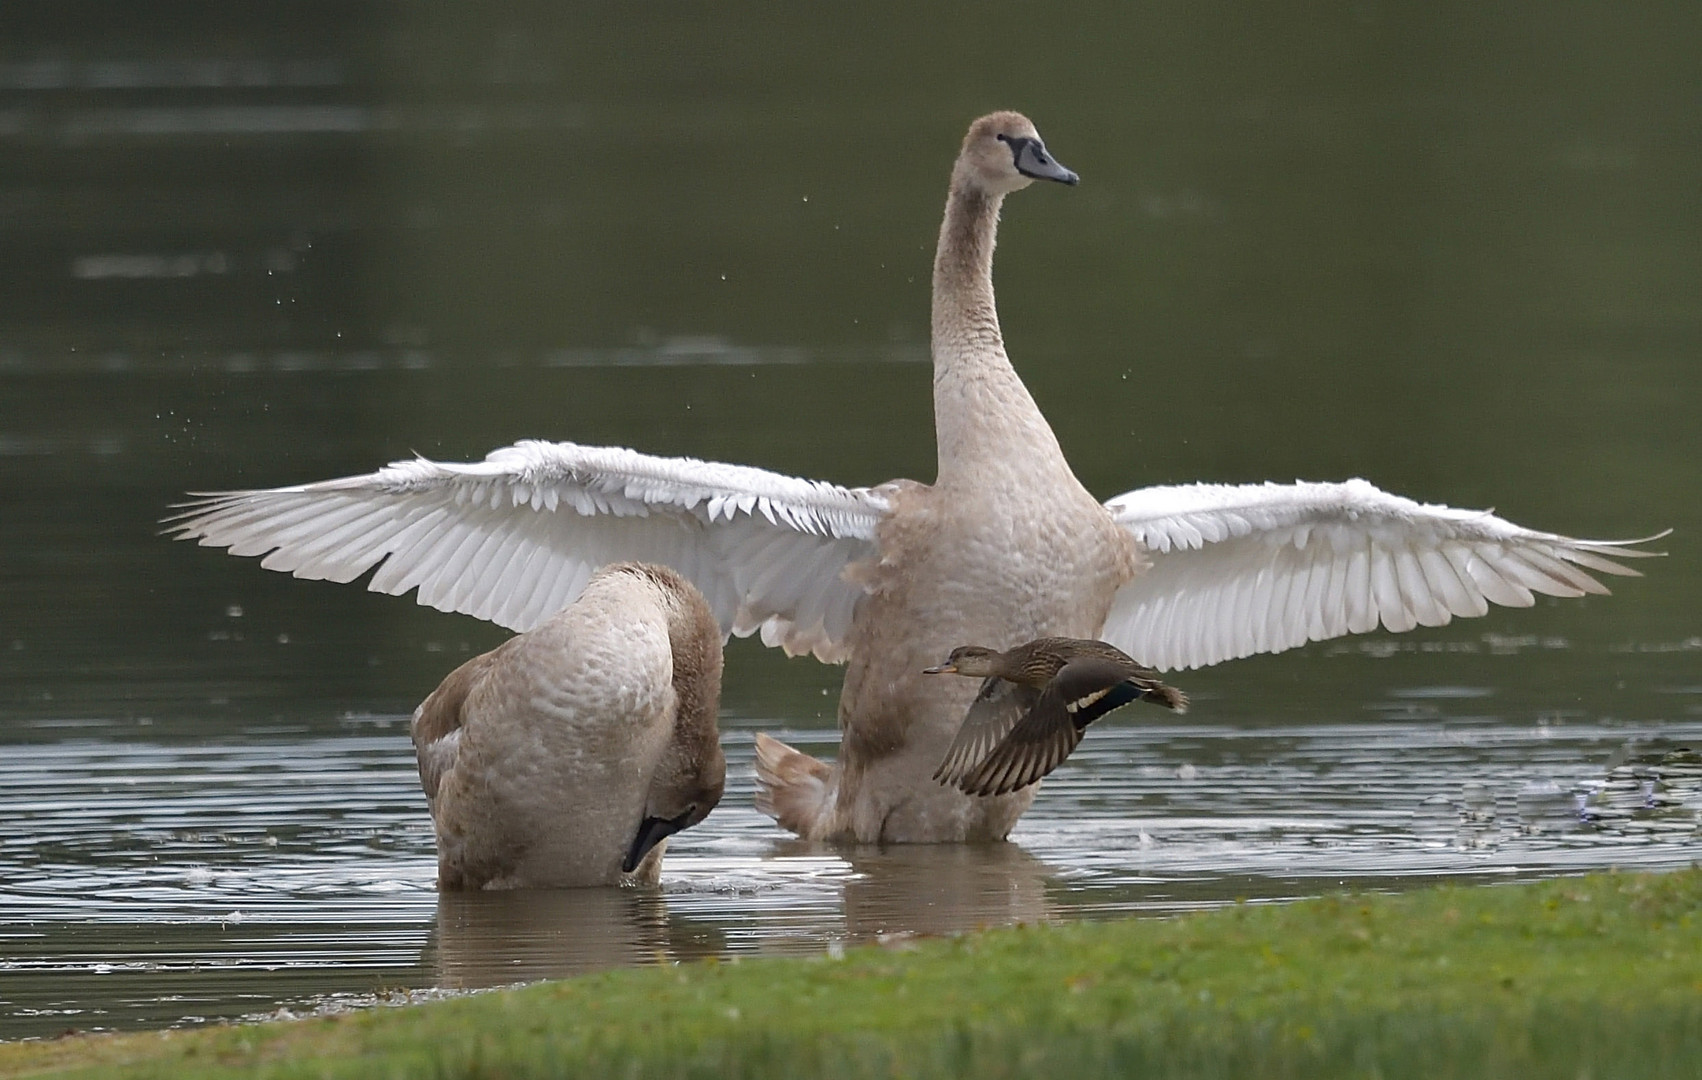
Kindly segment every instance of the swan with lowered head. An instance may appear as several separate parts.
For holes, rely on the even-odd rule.
[[[1644,555],[1621,542],[1581,540],[1522,528],[1486,512],[1457,510],[1385,494],[1366,482],[1172,486],[1134,490],[1101,504],[1075,478],[1052,431],[1005,355],[990,272],[1002,200],[1039,179],[1074,184],[1023,115],[999,111],[973,122],[954,166],[934,264],[932,334],[938,472],[932,486],[905,480],[855,489],[744,467],[567,443],[521,442],[469,464],[403,460],[371,474],[290,487],[205,495],[170,520],[174,533],[303,577],[348,581],[377,566],[368,588],[398,594],[417,587],[419,602],[527,630],[575,598],[598,565],[633,557],[672,566],[702,589],[724,632],[760,635],[765,644],[848,664],[839,707],[842,747],[832,766],[758,736],[759,806],[805,838],[926,842],[1002,838],[1031,801],[1035,787],[993,797],[969,796],[931,780],[976,692],[971,683],[922,675],[922,670],[965,640],[1003,649],[1042,636],[1105,639],[1160,670],[1196,667],[1384,626],[1394,632],[1485,613],[1489,603],[1530,606],[1535,592],[1568,597],[1607,591],[1590,573],[1634,574],[1612,559]]]
[[[626,562],[598,570],[575,600],[536,627],[461,665],[418,707],[411,723],[419,770],[433,818],[439,857],[440,889],[563,887],[656,882],[667,836],[701,822],[721,799],[726,771],[716,723],[722,668],[722,631],[700,593],[673,569]]]

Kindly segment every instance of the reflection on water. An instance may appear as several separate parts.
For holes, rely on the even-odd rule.
[[[897,934],[949,934],[979,927],[1045,921],[1057,913],[1054,899],[1048,896],[1047,881],[1057,870],[1014,843],[945,848],[941,851],[929,846],[896,846],[883,850],[852,849],[847,856],[857,876],[847,881],[843,894],[843,915],[846,935],[857,942]]]
[[[466,989],[563,976],[594,968],[670,962],[726,952],[722,935],[711,926],[694,934],[688,925],[670,921],[668,903],[659,891],[627,889],[579,889],[571,890],[440,894],[436,906],[434,931],[424,960],[440,987]]]
[[[345,734],[308,737],[256,731],[215,743],[65,741],[8,747],[0,772],[0,907],[8,914],[0,930],[0,1035],[13,1036],[363,1003],[397,990],[467,990],[608,967],[722,957],[814,954],[840,945],[1025,922],[1180,911],[1246,899],[1284,899],[1344,888],[1393,888],[1440,877],[1529,877],[1601,868],[1682,866],[1702,854],[1702,761],[1702,722],[1645,729],[1583,724],[1512,725],[1489,719],[1271,727],[1105,723],[1050,780],[1009,844],[951,847],[831,848],[791,841],[751,809],[751,735],[766,722],[729,721],[730,790],[721,810],[671,845],[661,889],[437,895],[431,835],[407,740],[367,719],[345,721]],[[786,736],[808,745],[826,733],[796,730]]]

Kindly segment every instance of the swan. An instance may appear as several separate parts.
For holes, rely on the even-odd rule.
[[[1188,709],[1188,696],[1160,680],[1157,673],[1106,642],[1094,640],[1044,637],[1002,652],[982,646],[957,647],[943,664],[923,670],[923,674],[956,674],[985,680],[959,732],[932,778],[974,795],[1002,795],[1035,783],[1055,769],[1076,748],[1089,724],[1121,706],[1142,699],[1183,714]],[[1005,682],[1020,686],[1020,711],[984,708],[988,700],[996,700]]]
[[[700,823],[721,799],[726,771],[716,723],[722,668],[722,637],[718,623],[698,590],[671,568],[625,562],[598,570],[575,600],[534,628],[457,667],[412,716],[412,737],[437,839],[440,889],[557,887],[656,882],[667,836]]]
[[[1489,604],[1531,606],[1534,592],[1567,597],[1608,591],[1590,573],[1629,575],[1637,541],[1589,541],[1524,528],[1489,513],[1424,504],[1383,492],[1367,482],[1156,486],[1099,502],[1077,481],[1052,431],[1005,354],[990,276],[998,216],[1005,197],[1038,181],[1075,184],[1023,115],[998,111],[972,123],[953,167],[933,270],[932,341],[937,478],[850,488],[742,466],[560,442],[522,441],[467,464],[403,459],[370,474],[273,489],[202,494],[166,520],[167,531],[301,577],[348,582],[377,566],[368,588],[399,595],[417,587],[419,602],[525,631],[576,598],[597,566],[628,558],[669,565],[701,588],[723,631],[847,666],[839,707],[842,747],[830,766],[764,735],[757,739],[758,807],[801,837],[855,841],[948,842],[1004,838],[1036,789],[974,798],[931,780],[976,692],[970,682],[923,676],[922,670],[965,640],[1002,648],[1043,636],[1104,639],[1158,670],[1187,669],[1377,628],[1401,631],[1486,613]],[[1010,695],[993,706],[1014,711],[1020,703]]]

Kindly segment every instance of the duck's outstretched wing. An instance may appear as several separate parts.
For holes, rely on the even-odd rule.
[[[526,631],[576,598],[596,568],[622,559],[656,562],[676,568],[702,590],[724,631],[744,636],[760,631],[764,643],[832,662],[845,658],[844,642],[859,589],[841,575],[847,564],[873,554],[876,526],[889,507],[881,488],[846,488],[742,466],[646,455],[628,449],[528,441],[495,451],[478,463],[439,463],[421,458],[395,463],[371,474],[290,487],[200,495],[165,522],[170,535],[264,559],[261,565],[305,578],[350,581],[377,565],[369,589],[398,595],[417,587],[419,602]]]
[[[964,778],[978,767],[993,750],[1004,742],[1020,721],[1033,710],[1042,695],[1042,690],[994,677],[985,679],[954,739],[932,777],[938,782],[950,786],[960,786]]]
[[[1036,783],[1056,768],[1080,743],[1086,727],[1073,723],[1057,684],[1053,683],[1041,692],[1034,706],[982,760],[962,775],[955,785],[966,794],[982,796],[1004,795]]]
[[[1531,606],[1534,592],[1567,597],[1609,592],[1589,572],[1637,577],[1637,572],[1613,560],[1658,555],[1631,547],[1667,536],[1667,532],[1627,542],[1583,540],[1521,528],[1487,511],[1460,510],[1386,494],[1361,479],[1340,483],[1159,486],[1125,493],[1106,502],[1107,509],[1140,543],[1153,565],[1117,592],[1101,637],[1159,670],[1191,668],[1384,626],[1393,631],[1446,624],[1454,616],[1482,616],[1490,604]]]

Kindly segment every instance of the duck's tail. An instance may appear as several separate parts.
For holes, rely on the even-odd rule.
[[[757,784],[754,803],[759,811],[773,818],[783,827],[806,839],[818,839],[828,833],[837,797],[838,771],[833,767],[795,749],[775,738],[759,732],[755,744],[755,764]]]
[[[1148,701],[1173,710],[1178,713],[1187,713],[1190,704],[1188,696],[1180,690],[1154,680],[1150,686],[1144,686],[1141,697]]]

